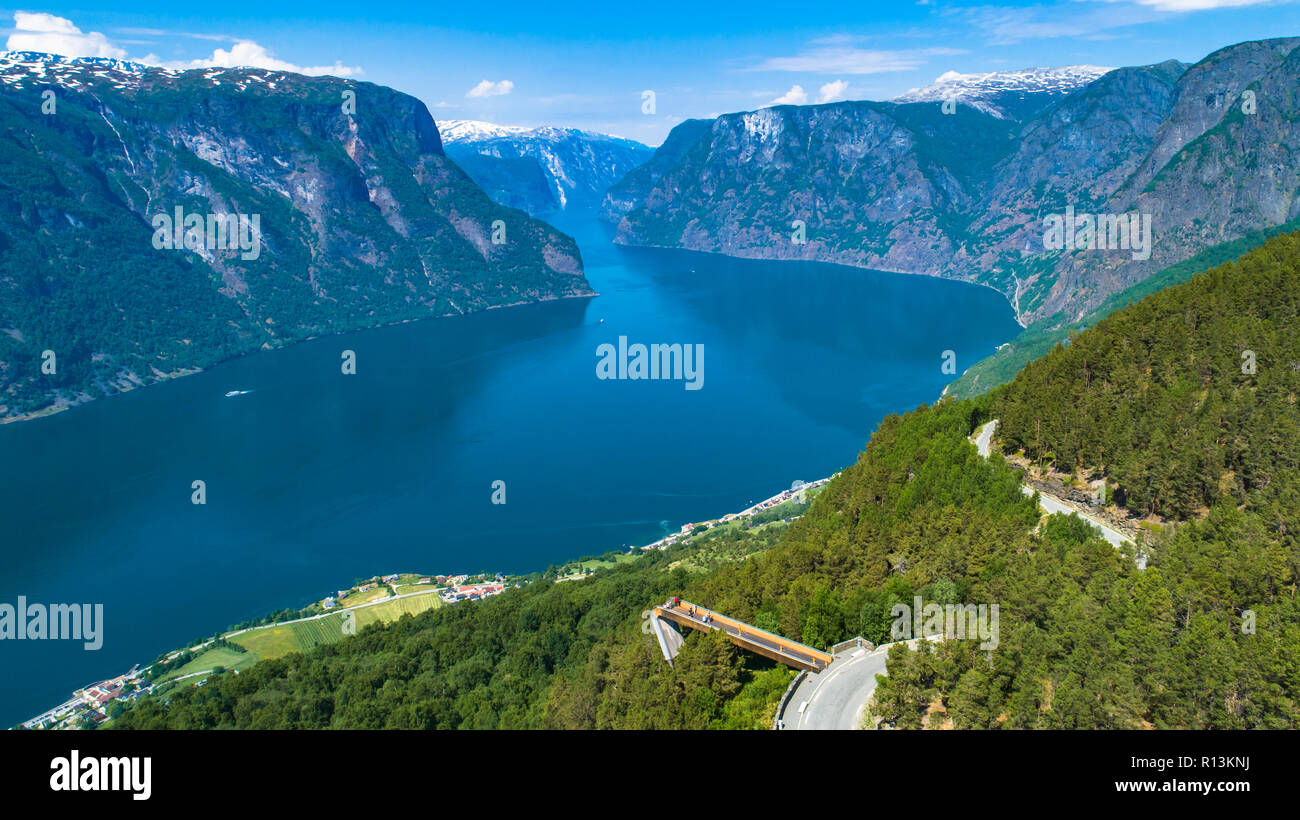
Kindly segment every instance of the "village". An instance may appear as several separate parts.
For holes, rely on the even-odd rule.
[[[640,548],[644,550],[665,550],[674,545],[682,542],[698,532],[703,531],[715,526],[749,518],[789,502],[804,503],[810,499],[810,493],[828,483],[835,476],[831,476],[811,482],[795,481],[790,488],[751,506],[739,512],[727,514],[717,519],[684,524],[679,531]]]
[[[452,604],[465,600],[478,600],[503,592],[506,588],[505,577],[498,573],[489,580],[487,576],[451,575],[435,575],[404,579],[394,572],[348,590],[340,590],[333,596],[328,596],[319,602],[321,609],[327,611],[352,604],[346,603],[353,595],[368,596],[366,602],[419,593],[436,591],[444,603]],[[386,586],[390,594],[376,597],[371,594]]]
[[[296,612],[302,617],[284,619],[284,613],[254,621],[185,648],[165,653],[142,669],[138,664],[122,675],[92,683],[74,691],[73,697],[14,728],[56,730],[94,729],[110,721],[137,699],[154,696],[192,679],[188,685],[203,686],[210,674],[224,670],[228,667],[201,662],[207,653],[236,658],[235,663],[246,664],[287,651],[304,651],[337,633],[337,639],[355,632],[358,621],[385,622],[439,605],[481,600],[505,591],[508,582],[502,574],[457,575],[402,573],[390,573],[361,581],[346,589],[340,589]],[[320,626],[326,618],[339,622],[333,632]],[[280,633],[287,633],[298,642],[289,644]],[[333,616],[343,613],[352,613],[341,622]],[[241,669],[232,665],[228,670],[237,676]],[[298,634],[310,635],[311,644]],[[209,668],[189,671],[195,665]],[[359,620],[358,613],[363,611],[367,617]]]

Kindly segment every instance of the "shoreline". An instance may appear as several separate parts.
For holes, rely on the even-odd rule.
[[[405,319],[374,325],[321,333],[291,340],[281,340],[281,344],[270,347],[263,346],[194,368],[188,368],[157,376],[152,380],[121,389],[113,393],[97,395],[81,394],[87,397],[83,400],[66,400],[61,403],[53,403],[31,412],[0,417],[0,426],[51,417],[105,399],[109,399],[211,370],[234,361],[263,353],[286,349],[304,343],[320,339],[364,332],[419,322],[454,318],[508,308],[528,306],[571,299],[587,299],[601,296],[593,289],[590,293],[555,295],[536,299],[489,305],[474,310]]]
[[[14,725],[29,730],[80,728],[56,725],[80,717],[97,725],[108,720],[108,704],[118,701],[131,702],[152,694],[155,687],[189,678],[213,674],[215,668],[155,681],[148,673],[159,663],[170,664],[187,654],[191,655],[182,665],[197,660],[216,644],[223,646],[234,637],[267,629],[278,629],[390,604],[396,601],[435,595],[442,605],[454,605],[463,601],[476,601],[505,592],[505,576],[499,573],[492,574],[492,580],[469,581],[473,578],[488,579],[489,573],[447,575],[401,572],[374,576],[337,593],[315,600],[296,610],[299,617],[282,620],[270,620],[274,614],[225,628],[212,637],[161,652],[155,660],[144,664],[137,662],[125,673],[90,683],[74,690],[70,699]],[[349,604],[337,603],[353,595],[360,595],[378,588],[386,588],[389,594]],[[282,655],[263,656],[235,641],[241,652],[255,654],[254,663],[277,658]],[[408,586],[417,588],[403,593],[399,589]],[[239,667],[230,670],[238,675]]]
[[[792,500],[806,498],[806,491],[823,487],[841,473],[838,471],[830,476],[810,482],[805,482],[758,502],[739,512],[729,513],[717,518],[686,523],[678,532],[667,535],[649,544],[634,549],[641,551],[654,549],[663,550],[694,534],[694,529],[702,524],[711,526],[750,517],[766,509],[770,509]]]
[[[711,526],[749,517],[793,500],[806,500],[807,491],[823,487],[841,473],[838,471],[830,476],[799,484],[753,504],[743,510],[711,519],[687,523],[679,530],[644,546],[630,548],[630,553],[638,557],[646,551],[653,549],[664,550],[693,534],[696,527],[702,524]],[[453,604],[445,595],[447,589],[456,590],[457,586],[403,593],[396,593],[398,581],[385,579],[403,575],[420,575],[420,573],[396,573],[386,576],[374,576],[377,582],[390,586],[394,594],[348,606],[333,606],[286,621],[272,621],[222,630],[219,637],[223,640],[259,629],[278,627],[288,624],[321,619],[342,613],[414,596],[437,594],[445,604]],[[17,725],[29,730],[45,730],[48,725],[40,725],[42,721],[60,722],[76,715],[85,715],[75,711],[77,706],[85,705],[89,712],[97,713],[87,700],[88,694],[102,685],[116,682],[118,687],[127,682],[136,683],[157,661],[142,666],[137,662],[127,673],[90,684],[73,691],[71,698],[31,718],[21,721]],[[169,662],[187,652],[201,652],[212,643],[213,638],[195,645],[165,650],[158,656]],[[435,574],[426,577],[440,577],[460,583],[477,576],[457,575],[439,576]],[[297,610],[302,614],[315,607],[320,607],[324,600],[335,600],[332,595]],[[584,579],[588,573],[576,578],[556,578],[550,584]],[[504,576],[499,573],[495,576],[501,583],[515,576]],[[151,681],[147,691],[140,688],[135,692],[150,693],[154,685]],[[183,676],[187,678],[202,674],[210,674],[212,670]],[[98,704],[104,709],[115,697]],[[349,593],[359,588],[354,584]]]
[[[807,263],[832,265],[860,271],[867,271],[904,276],[919,276],[944,281],[964,284],[987,288],[1001,295],[1013,312],[1013,318],[1023,331],[1028,328],[1019,311],[1019,279],[1014,299],[1006,293],[993,285],[976,280],[942,275],[942,274],[884,268],[827,259],[799,259],[780,257],[746,256],[730,253],[677,246],[635,243],[620,241],[616,235],[612,243],[624,247],[685,251],[713,256],[750,261]]]

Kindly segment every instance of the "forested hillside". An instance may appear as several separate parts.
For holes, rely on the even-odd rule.
[[[1300,502],[1294,477],[1300,463],[1300,281],[1300,234],[1274,238],[1253,252],[1192,279],[1184,285],[1157,293],[1099,323],[1095,328],[1029,365],[1014,382],[995,394],[993,414],[1001,420],[999,432],[1008,450],[1023,449],[1030,458],[1052,460],[1062,469],[1096,468],[1115,484],[1115,500],[1135,511],[1182,519],[1224,500],[1256,510],[1267,507],[1273,527],[1283,533],[1299,525]]]
[[[701,561],[694,552],[710,542],[650,555],[582,582],[532,585],[481,603],[436,611],[306,654],[284,659],[137,707],[117,722],[124,727],[355,727],[764,728],[792,673],[712,638],[692,634],[672,669],[663,662],[653,636],[641,630],[640,613],[672,593],[821,648],[854,635],[888,641],[892,605],[920,595],[928,602],[1000,605],[998,648],[981,652],[973,640],[892,652],[871,719],[896,727],[1017,728],[1300,728],[1300,608],[1295,593],[1300,561],[1295,535],[1300,475],[1296,468],[1300,352],[1295,328],[1300,237],[1277,238],[1234,262],[1124,309],[1033,365],[1004,389],[977,399],[942,403],[883,420],[857,463],[844,470],[770,549],[753,534],[728,536],[731,561]],[[1147,569],[1139,569],[1132,549],[1117,551],[1081,520],[1057,516],[1041,521],[1035,502],[1020,493],[1018,472],[999,455],[981,459],[967,436],[993,416],[1003,420],[1004,441],[1038,459],[1105,468],[1129,505],[1159,508],[1168,522],[1146,545]],[[1242,351],[1255,351],[1255,373],[1242,373]]]
[[[1293,232],[1300,229],[1300,220],[1292,220],[1281,225],[1250,232],[1241,238],[1213,246],[1183,261],[1170,266],[1142,281],[1108,297],[1095,309],[1075,321],[1070,321],[1064,313],[1058,313],[1032,324],[993,354],[971,366],[947,387],[945,394],[957,398],[967,398],[987,392],[1013,379],[1024,366],[1053,349],[1058,343],[1067,344],[1071,337],[1116,311],[1163,289],[1186,281],[1197,274],[1238,258],[1276,235]]]

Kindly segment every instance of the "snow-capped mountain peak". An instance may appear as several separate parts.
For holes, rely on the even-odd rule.
[[[500,125],[483,121],[450,119],[438,121],[437,126],[444,143],[467,143],[514,137],[533,138],[551,142],[563,139],[576,137],[599,140],[624,140],[625,138],[614,135],[571,128],[544,126],[534,128]]]
[[[287,78],[298,76],[284,71],[246,67],[218,67],[210,66],[182,69],[157,66],[113,58],[85,57],[71,57],[50,53],[0,50],[0,83],[14,90],[55,85],[74,92],[105,83],[117,90],[136,88],[149,81],[173,82],[182,78],[192,82],[196,77],[213,87],[225,85],[244,90],[257,83],[272,91]]]
[[[952,71],[942,74],[929,86],[912,89],[892,100],[900,103],[954,100],[959,103],[970,105],[995,116],[1006,117],[996,102],[997,95],[1012,93],[1041,93],[1063,95],[1089,84],[1114,69],[1086,64],[1057,67],[1038,67],[1019,70],[968,74]]]
[[[482,121],[449,119],[437,121],[439,133],[444,143],[466,142],[506,137],[526,133],[534,129],[517,126],[504,126]]]
[[[571,128],[502,126],[481,121],[445,120],[437,123],[446,151],[474,180],[499,202],[524,209],[533,214],[566,207],[575,200],[596,204],[611,185],[650,157],[652,149],[637,142],[614,136]]]

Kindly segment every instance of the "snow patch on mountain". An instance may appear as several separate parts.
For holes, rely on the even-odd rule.
[[[440,135],[445,143],[457,143],[474,142],[515,137],[522,137],[550,141],[556,141],[572,137],[579,137],[594,140],[607,140],[635,142],[615,135],[577,129],[546,126],[532,128],[517,126],[500,125],[483,121],[450,119],[437,122]]]
[[[943,73],[929,86],[912,89],[893,99],[896,103],[927,102],[954,100],[960,104],[967,104],[994,116],[1005,118],[1006,114],[997,103],[998,95],[1011,94],[1042,93],[1064,95],[1089,84],[1114,69],[1086,64],[1057,67],[1036,67],[1021,70],[966,74],[954,71]]]
[[[533,129],[517,126],[504,126],[482,121],[453,119],[437,121],[439,133],[444,143],[468,142],[498,138],[527,133]]]
[[[651,156],[653,150],[638,142],[611,135],[577,129],[546,126],[534,128],[507,126],[473,120],[446,120],[436,124],[450,157],[458,161],[468,154],[511,162],[526,160],[535,163],[545,177],[553,203],[563,210],[576,200],[587,204],[598,203],[608,188]],[[527,173],[517,165],[503,164],[491,169],[480,160],[472,162],[471,176],[487,191],[511,190],[522,196],[527,187],[525,178],[512,179],[511,174]],[[524,202],[525,209],[535,215],[548,209],[547,201]]]
[[[75,91],[100,82],[107,82],[116,90],[134,89],[150,78],[164,77],[171,80],[189,75],[196,75],[213,87],[222,86],[222,79],[228,75],[236,90],[244,90],[254,81],[265,84],[271,90],[286,76],[285,72],[254,68],[212,68],[178,69],[153,66],[114,58],[74,57],[38,52],[0,51],[0,83],[17,90],[32,86],[52,85]]]

